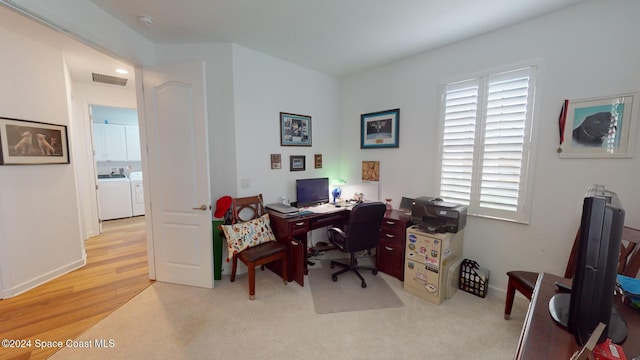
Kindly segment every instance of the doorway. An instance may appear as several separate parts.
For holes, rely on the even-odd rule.
[[[97,196],[98,216],[102,226],[104,221],[144,215],[144,197],[139,127],[138,114],[136,109],[97,105],[90,105],[89,110],[91,119],[93,150],[97,181]]]

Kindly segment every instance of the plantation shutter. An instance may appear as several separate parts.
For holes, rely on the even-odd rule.
[[[498,218],[527,223],[529,216],[530,192],[527,191],[529,158],[534,90],[535,66],[521,69],[493,74],[468,80],[447,84],[443,87],[442,100],[443,125],[441,147],[440,190],[439,195],[443,200],[467,205],[469,214]]]
[[[471,196],[476,124],[478,110],[479,80],[471,80],[447,85],[445,90],[444,121],[444,129],[442,145],[441,183],[440,196],[444,199],[466,205],[470,204]]]
[[[511,211],[517,211],[519,203],[520,183],[523,167],[523,148],[525,141],[525,129],[527,115],[529,88],[529,68],[495,75],[489,77],[487,94],[483,154],[482,158],[480,192],[480,207]]]

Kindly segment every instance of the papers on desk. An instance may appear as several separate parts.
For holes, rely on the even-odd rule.
[[[342,207],[337,207],[336,205],[327,203],[329,204],[323,204],[307,208],[305,209],[314,213],[326,213],[335,212],[339,211],[343,209]]]

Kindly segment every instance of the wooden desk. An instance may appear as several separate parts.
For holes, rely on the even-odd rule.
[[[556,281],[571,285],[571,280],[551,274],[541,273],[536,284],[522,330],[515,359],[569,359],[579,348],[573,335],[564,328],[554,322],[549,313],[548,304],[551,297],[558,292],[555,286]],[[622,345],[627,359],[631,359],[636,356],[640,356],[640,313],[628,306],[623,304],[617,297],[614,304],[627,323],[628,329],[628,335],[626,340]]]
[[[289,246],[289,272],[288,277],[289,281],[295,281],[304,287],[304,275],[308,275],[307,259],[308,255],[307,244],[307,233],[311,230],[331,225],[334,226],[341,226],[347,221],[350,211],[345,208],[341,208],[335,212],[323,213],[317,213],[299,216],[287,217],[280,213],[271,210],[267,210],[270,216],[270,224],[275,236],[278,241],[285,243]],[[268,267],[280,275],[282,270],[277,268],[277,264]]]

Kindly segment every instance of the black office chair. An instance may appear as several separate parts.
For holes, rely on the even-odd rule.
[[[374,266],[361,266],[357,264],[357,252],[370,249],[376,247],[378,243],[381,224],[386,210],[385,204],[378,202],[366,202],[354,206],[350,214],[348,222],[344,230],[333,227],[329,229],[329,241],[341,251],[350,253],[350,261],[348,265],[337,261],[331,261],[331,269],[336,265],[343,267],[343,269],[332,274],[333,281],[337,281],[339,275],[348,271],[354,271],[361,280],[361,284],[362,288],[366,288],[367,284],[358,269],[372,270],[373,275],[377,275],[377,268]]]

